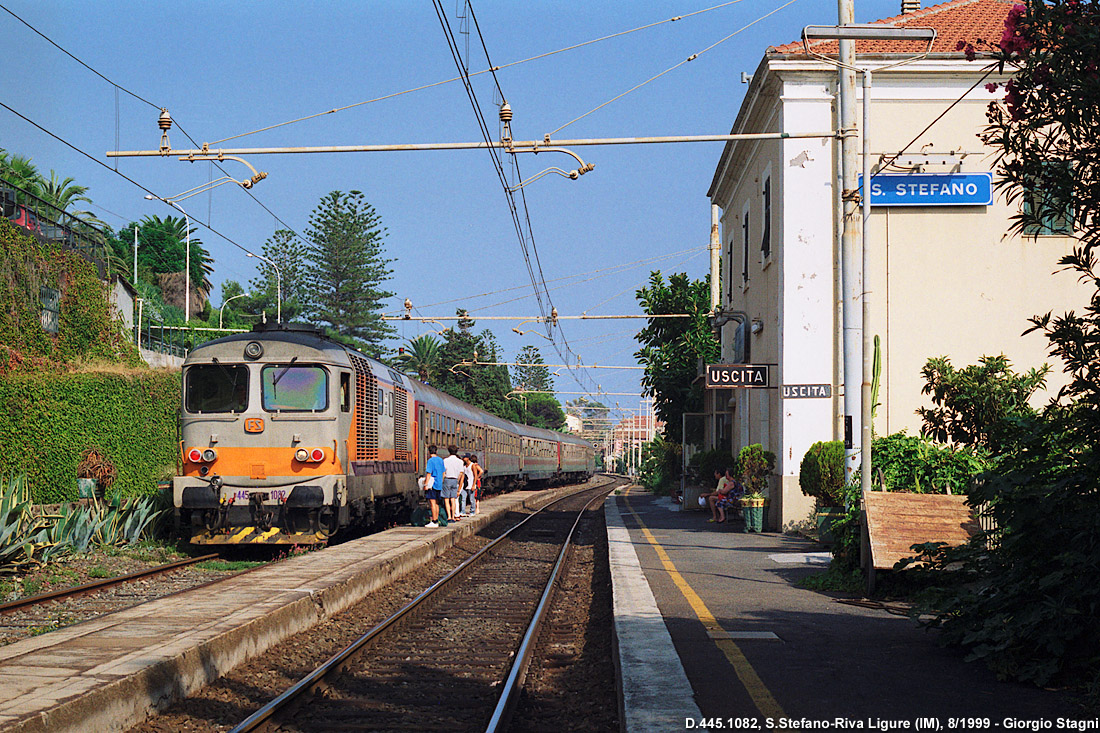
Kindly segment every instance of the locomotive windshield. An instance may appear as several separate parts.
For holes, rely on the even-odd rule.
[[[248,396],[248,370],[246,366],[196,365],[187,368],[185,391],[185,406],[188,412],[242,412],[247,408]]]
[[[263,408],[269,411],[281,410],[302,411],[321,411],[326,409],[328,405],[327,371],[321,367],[289,364],[282,366],[267,366],[262,369],[261,376]]]

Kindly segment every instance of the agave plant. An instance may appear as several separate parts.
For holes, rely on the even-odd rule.
[[[25,475],[14,475],[10,477],[0,477],[0,573],[9,573],[23,570],[41,563],[41,556],[48,541],[43,542],[42,534],[47,525],[47,521],[33,516],[31,512],[31,498]]]

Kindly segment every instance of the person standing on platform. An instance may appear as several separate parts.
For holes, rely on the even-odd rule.
[[[450,455],[443,460],[444,472],[441,495],[449,520],[453,521],[458,519],[457,501],[459,485],[459,478],[462,474],[464,466],[463,461],[458,455],[458,448],[451,444],[448,448]]]
[[[484,470],[479,464],[476,454],[471,454],[471,464],[474,476],[474,489],[473,498],[474,514],[480,513],[479,505],[482,489],[482,477]]]
[[[443,484],[445,467],[444,462],[437,454],[437,447],[429,444],[428,448],[429,456],[425,470],[425,495],[429,502],[431,513],[431,521],[426,527],[438,527],[439,509],[439,501]]]
[[[475,478],[471,460],[471,454],[466,454],[462,457],[464,462],[462,485],[459,498],[459,514],[464,517],[474,515]]]

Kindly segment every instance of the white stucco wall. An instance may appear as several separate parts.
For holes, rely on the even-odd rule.
[[[788,530],[809,516],[813,502],[797,486],[800,460],[813,441],[838,439],[843,390],[838,325],[839,272],[836,234],[839,224],[836,179],[838,144],[830,139],[734,143],[724,152],[711,197],[722,208],[723,276],[735,278],[732,293],[723,285],[723,307],[746,312],[763,323],[762,333],[752,337],[751,362],[777,364],[771,375],[775,385],[832,384],[833,399],[781,399],[777,390],[738,390],[732,450],[759,441],[778,455],[771,521]],[[996,195],[992,205],[906,208],[872,207],[867,244],[871,263],[865,279],[871,313],[866,327],[882,339],[883,373],[875,430],[879,436],[902,430],[919,432],[918,406],[929,406],[919,372],[929,357],[945,355],[959,368],[975,363],[981,355],[1007,354],[1018,372],[1048,362],[1046,340],[1039,334],[1021,337],[1030,315],[1081,307],[1090,293],[1069,273],[1054,274],[1059,258],[1072,248],[1066,237],[1023,238],[1006,236],[1015,208]],[[908,146],[908,153],[957,151],[950,165],[927,165],[925,172],[984,172],[992,169],[994,159],[978,138],[991,96],[981,85],[922,134],[923,129],[969,89],[977,77],[963,62],[939,59],[874,75],[870,135],[873,167]],[[818,131],[834,129],[836,72],[804,60],[772,59],[761,66],[733,131]],[[771,172],[774,255],[766,267],[759,260],[761,178]],[[750,211],[750,282],[747,290],[740,287],[742,211]],[[722,329],[723,357],[731,358],[735,322]],[[1058,372],[1050,380],[1051,390],[1065,382]]]

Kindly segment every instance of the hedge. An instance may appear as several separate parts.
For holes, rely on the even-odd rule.
[[[77,499],[77,465],[83,450],[97,447],[117,469],[118,475],[107,495],[138,495],[155,493],[157,482],[172,475],[175,468],[180,391],[180,373],[150,371],[133,374],[90,372],[57,375],[33,374],[0,376],[0,475],[26,472],[35,503],[48,504]]]

